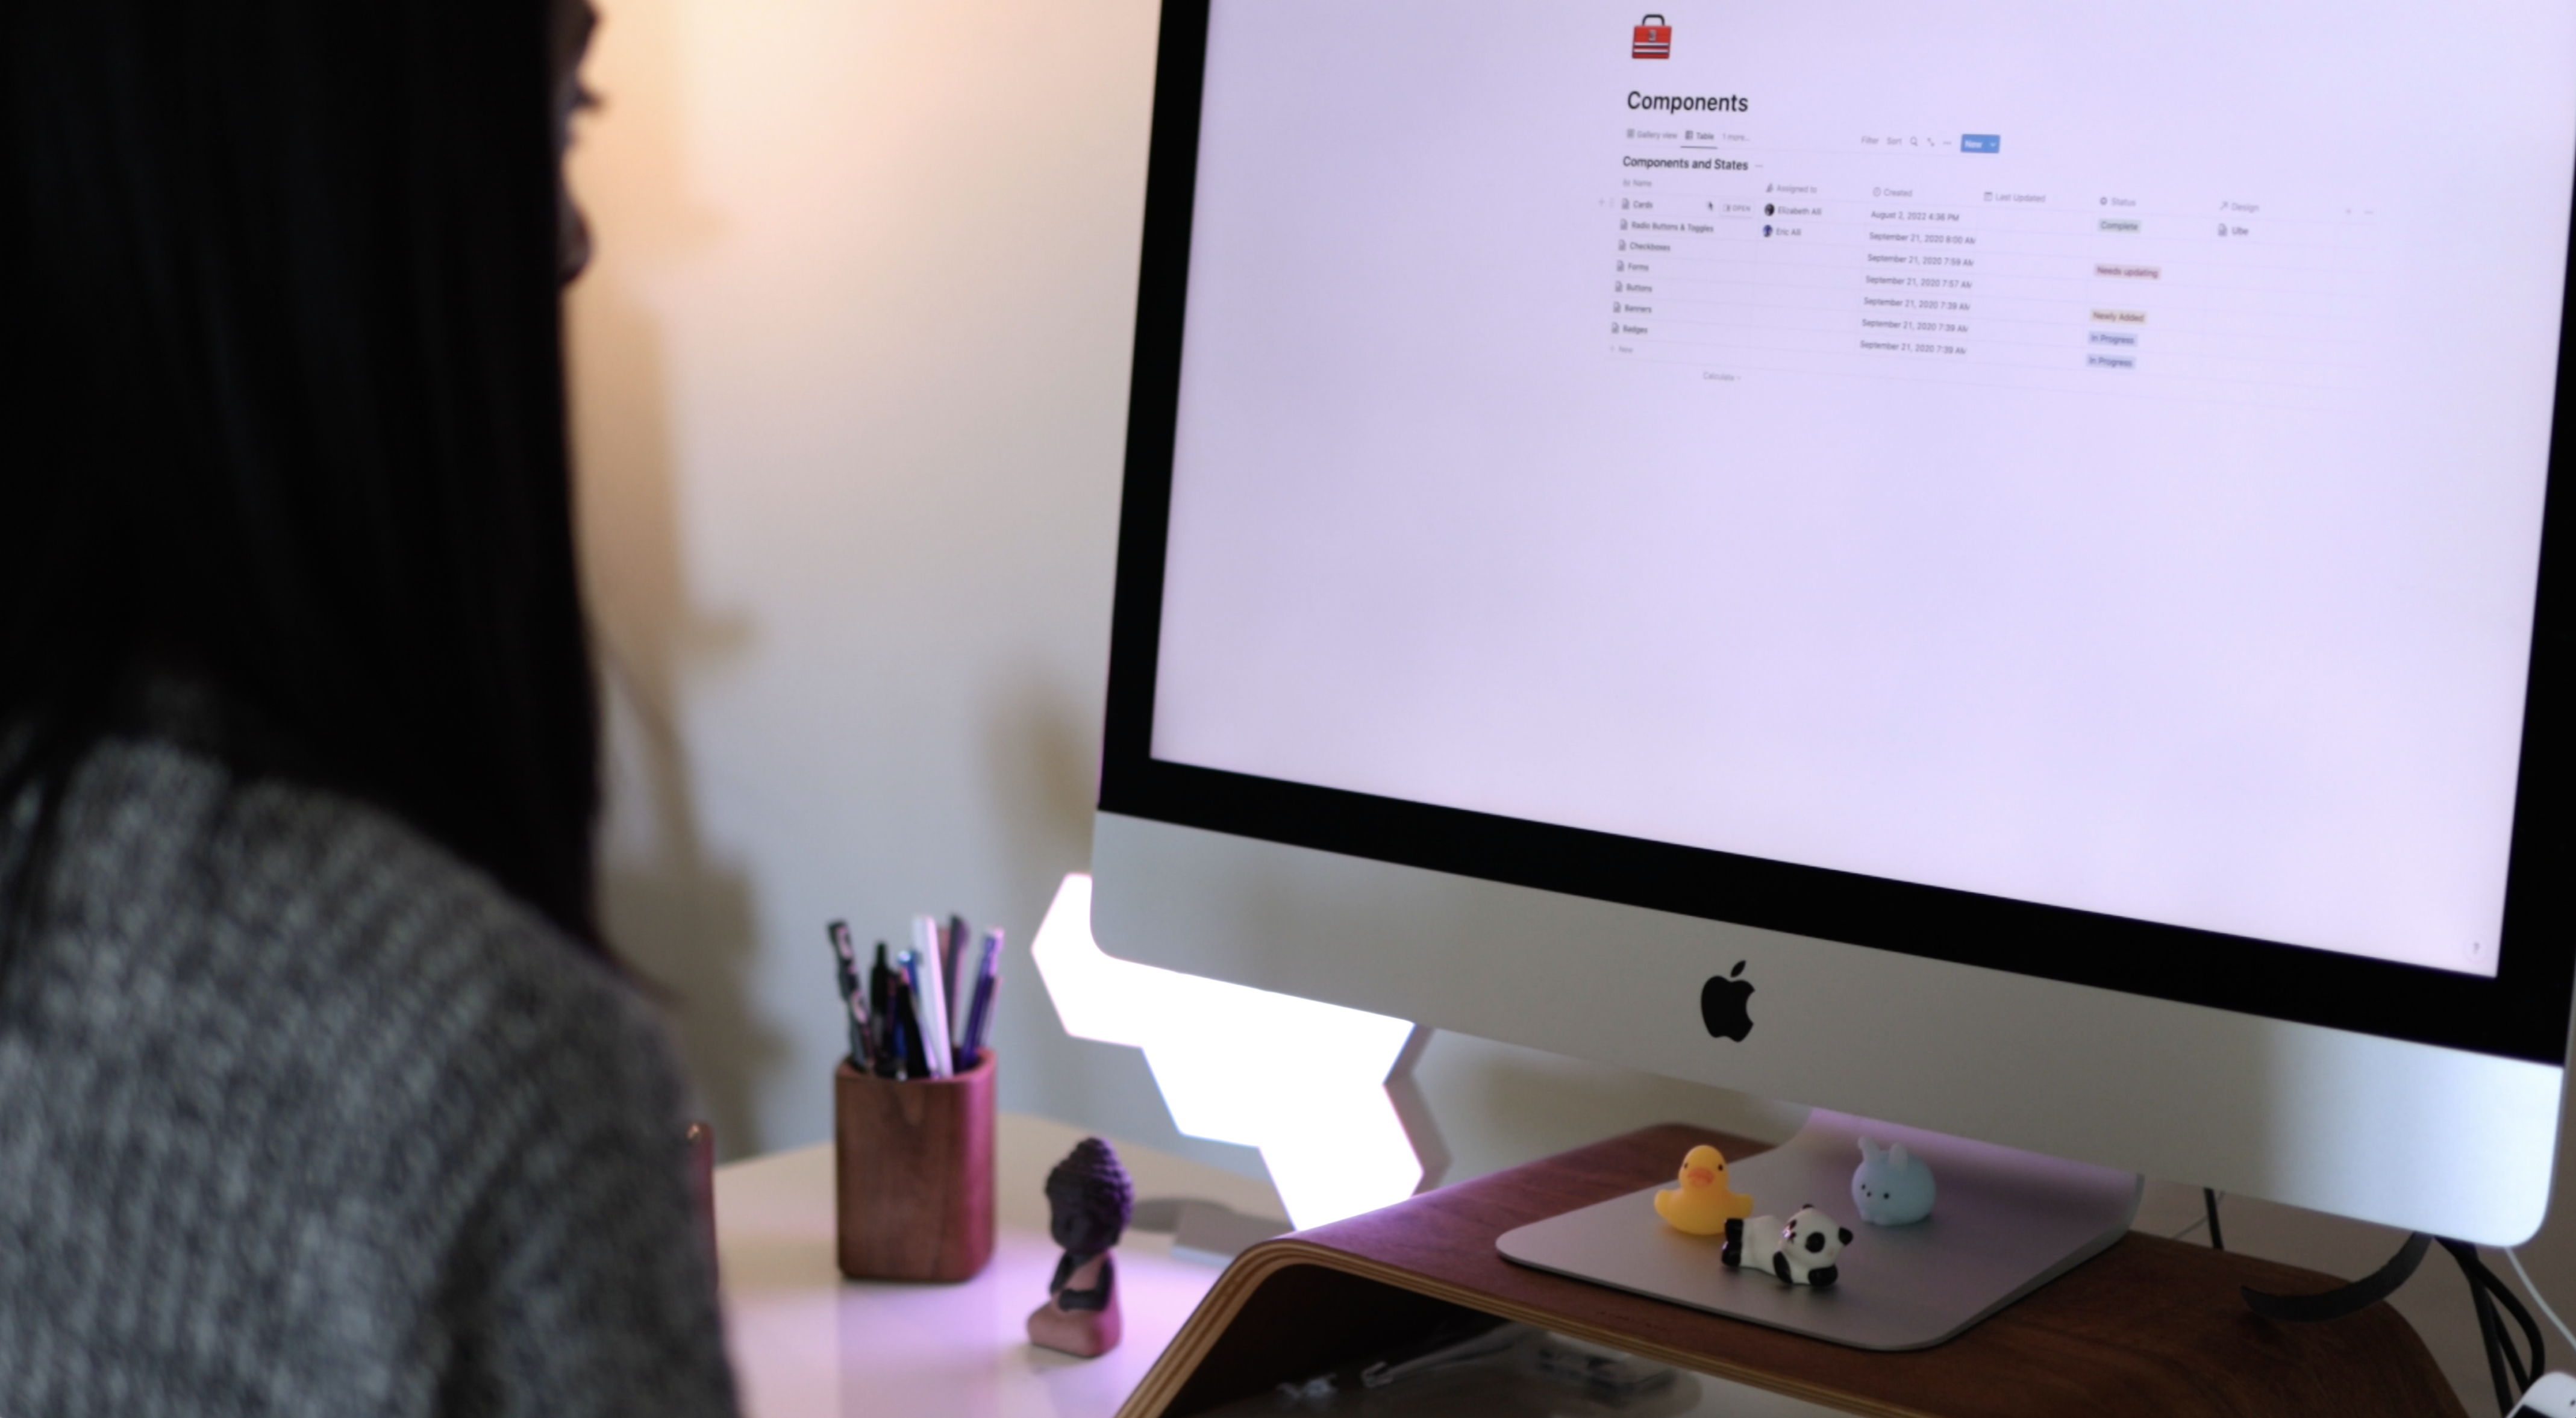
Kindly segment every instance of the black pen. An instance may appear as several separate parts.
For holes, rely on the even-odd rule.
[[[894,1033],[896,1041],[897,1070],[892,1076],[902,1080],[929,1078],[931,1071],[923,1039],[917,1024],[917,1003],[911,987],[899,971],[894,978],[893,993]]]
[[[876,944],[874,962],[870,971],[869,995],[875,1036],[874,1062],[876,1075],[886,1078],[897,1078],[904,1055],[899,1039],[900,1018],[894,1006],[896,978],[890,964],[887,944],[881,941]]]
[[[967,975],[962,972],[973,964],[974,939],[967,924],[961,916],[952,913],[948,918],[941,939],[942,984],[952,1016],[942,1022],[952,1045],[962,1042],[965,1009],[968,1003]]]
[[[863,1074],[873,1071],[874,1052],[870,1035],[870,1014],[867,1000],[860,994],[855,944],[846,922],[836,920],[828,924],[827,934],[834,949],[837,983],[844,1007],[850,1065]]]

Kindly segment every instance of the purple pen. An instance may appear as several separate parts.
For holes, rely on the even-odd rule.
[[[984,933],[976,966],[976,976],[961,1036],[958,1063],[960,1069],[972,1068],[980,1061],[988,1034],[998,985],[998,974],[1004,943],[1004,933],[996,927]]]

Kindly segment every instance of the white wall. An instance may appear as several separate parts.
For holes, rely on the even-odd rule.
[[[617,938],[680,996],[683,1032],[729,1155],[823,1137],[836,1025],[822,923],[846,916],[865,939],[897,933],[912,911],[956,909],[1026,936],[1060,873],[1083,864],[1115,508],[1125,341],[1151,41],[1147,8],[1025,4],[980,8],[769,0],[610,0],[588,74],[605,104],[584,126],[574,171],[600,250],[571,303],[584,524],[595,614],[617,694],[607,900]],[[1023,960],[1002,1034],[1015,1103],[1048,1074],[1017,1062],[1042,1003]]]
[[[588,79],[605,103],[583,126],[573,170],[600,252],[570,300],[587,571],[613,695],[607,910],[616,939],[676,997],[681,1032],[728,1156],[806,1143],[828,1135],[828,1073],[840,1040],[822,925],[841,915],[866,939],[895,937],[913,911],[952,909],[1010,930],[1016,948],[1000,1031],[1005,1102],[1258,1173],[1257,1157],[1173,1134],[1138,1054],[1063,1036],[1024,950],[1059,876],[1085,866],[1103,677],[1156,9],[1142,0],[1008,0],[970,10],[903,0],[606,0]],[[1777,1133],[1796,1116],[1729,1095],[1467,1040],[1443,1039],[1422,1067],[1462,1170],[1485,1170],[1633,1124],[1694,1115]]]
[[[1155,22],[1152,0],[1005,0],[969,7],[904,0],[597,0],[605,16],[589,75],[606,106],[584,124],[573,175],[598,230],[599,258],[570,301],[584,534],[597,628],[614,678],[607,914],[616,939],[673,996],[683,1042],[728,1156],[809,1143],[829,1134],[827,1077],[840,1040],[822,923],[846,916],[865,939],[894,936],[915,910],[952,910],[1010,929],[1016,946],[1000,1029],[1004,1104],[1257,1173],[1251,1154],[1174,1135],[1136,1053],[1065,1038],[1044,1001],[1025,944],[1061,873],[1084,866],[1103,674]],[[1651,1121],[1681,1118],[1777,1137],[1798,1115],[1738,1096],[1444,1035],[1420,1067],[1425,1092],[1463,1177]],[[2447,1365],[2481,1383],[2458,1283],[2435,1262],[2409,1292]],[[2324,1231],[2247,1218],[2278,1254],[2344,1267],[2377,1242]],[[2576,1225],[2562,1220],[2532,1250],[2559,1296],[2576,1301]]]

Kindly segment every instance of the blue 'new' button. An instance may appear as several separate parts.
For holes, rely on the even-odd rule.
[[[1984,134],[1966,134],[1961,138],[1961,151],[1965,153],[1998,153],[2000,149],[2000,135]]]

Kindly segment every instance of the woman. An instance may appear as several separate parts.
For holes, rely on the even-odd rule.
[[[68,0],[0,6],[0,380],[0,1052],[0,1415],[731,1413],[711,1272],[690,1221],[676,1068],[599,937],[591,874],[598,729],[572,552],[556,283],[584,239],[557,201],[561,101],[588,17],[534,0]]]

